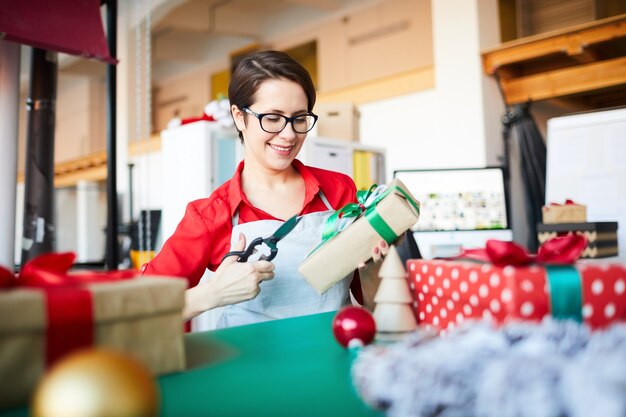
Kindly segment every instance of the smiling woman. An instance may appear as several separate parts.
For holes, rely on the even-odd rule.
[[[280,171],[289,170],[285,174],[297,175],[295,169],[290,167],[293,160],[300,150],[306,137],[307,130],[295,122],[312,116],[307,107],[307,97],[302,87],[297,82],[283,78],[275,79],[264,80],[259,86],[254,94],[256,101],[249,105],[232,104],[235,100],[231,100],[231,110],[245,150],[246,162],[270,171]],[[238,80],[234,76],[232,81]]]
[[[378,283],[377,270],[387,248],[384,242],[372,249],[374,262],[360,271],[360,281],[350,274],[321,296],[297,272],[299,264],[312,247],[319,241],[325,220],[331,213],[356,199],[356,188],[352,179],[343,174],[306,166],[295,158],[302,147],[308,132],[316,123],[317,117],[312,111],[317,96],[309,73],[285,52],[265,51],[249,55],[240,62],[233,73],[229,87],[231,113],[245,151],[244,156],[233,177],[207,198],[191,202],[175,232],[165,243],[161,251],[143,270],[147,273],[187,277],[189,284],[185,317],[189,318],[216,307],[226,306],[217,327],[225,327],[336,310],[350,302],[349,291],[351,283],[356,300],[364,297],[365,304],[370,306]],[[280,249],[274,259],[243,262],[244,258],[236,256],[224,257],[229,251],[243,251],[247,243],[257,238],[270,236],[291,216],[298,216],[299,221],[280,243]],[[216,272],[207,282],[198,283],[207,268]]]

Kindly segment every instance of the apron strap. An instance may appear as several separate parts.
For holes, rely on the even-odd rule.
[[[319,192],[319,196],[322,201],[329,211],[330,210],[334,210],[325,196],[322,190],[320,188]],[[238,208],[237,208],[234,213],[232,219],[231,218],[233,227],[239,224],[239,212]]]
[[[334,209],[330,204],[324,194],[322,190],[320,188],[319,192],[319,196],[329,211],[330,210],[334,210]]]
[[[233,228],[237,225],[238,225],[239,221],[239,212],[238,208],[237,208],[234,213],[231,220],[232,220],[232,224]]]

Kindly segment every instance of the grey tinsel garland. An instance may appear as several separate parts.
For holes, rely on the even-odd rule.
[[[362,349],[352,368],[353,381],[360,395],[370,404],[386,411],[389,416],[430,416],[449,417],[453,416],[504,417],[578,417],[596,415],[607,417],[626,417],[626,324],[616,324],[603,331],[590,332],[586,326],[570,321],[559,321],[547,318],[540,324],[517,322],[498,328],[486,322],[468,323],[443,337],[435,337],[431,334],[416,332],[396,344],[385,346],[375,345]]]

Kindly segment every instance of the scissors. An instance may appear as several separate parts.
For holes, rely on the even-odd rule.
[[[238,256],[238,262],[246,262],[251,255],[256,251],[256,247],[263,244],[270,248],[270,254],[260,256],[259,260],[265,260],[270,261],[276,257],[278,250],[277,243],[290,232],[291,232],[301,219],[302,218],[296,215],[286,221],[270,236],[266,238],[259,237],[255,239],[250,243],[245,251],[232,251],[227,253],[222,260],[222,261],[231,256]]]

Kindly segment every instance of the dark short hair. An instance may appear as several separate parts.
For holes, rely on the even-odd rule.
[[[251,54],[241,60],[233,71],[228,90],[228,96],[231,105],[235,105],[239,108],[250,107],[255,101],[255,95],[262,82],[269,79],[278,79],[283,78],[299,84],[303,89],[307,98],[307,111],[312,112],[316,99],[316,94],[314,85],[310,75],[304,67],[284,52],[280,51],[269,50]],[[238,130],[239,136],[243,143],[243,137],[242,132]]]

